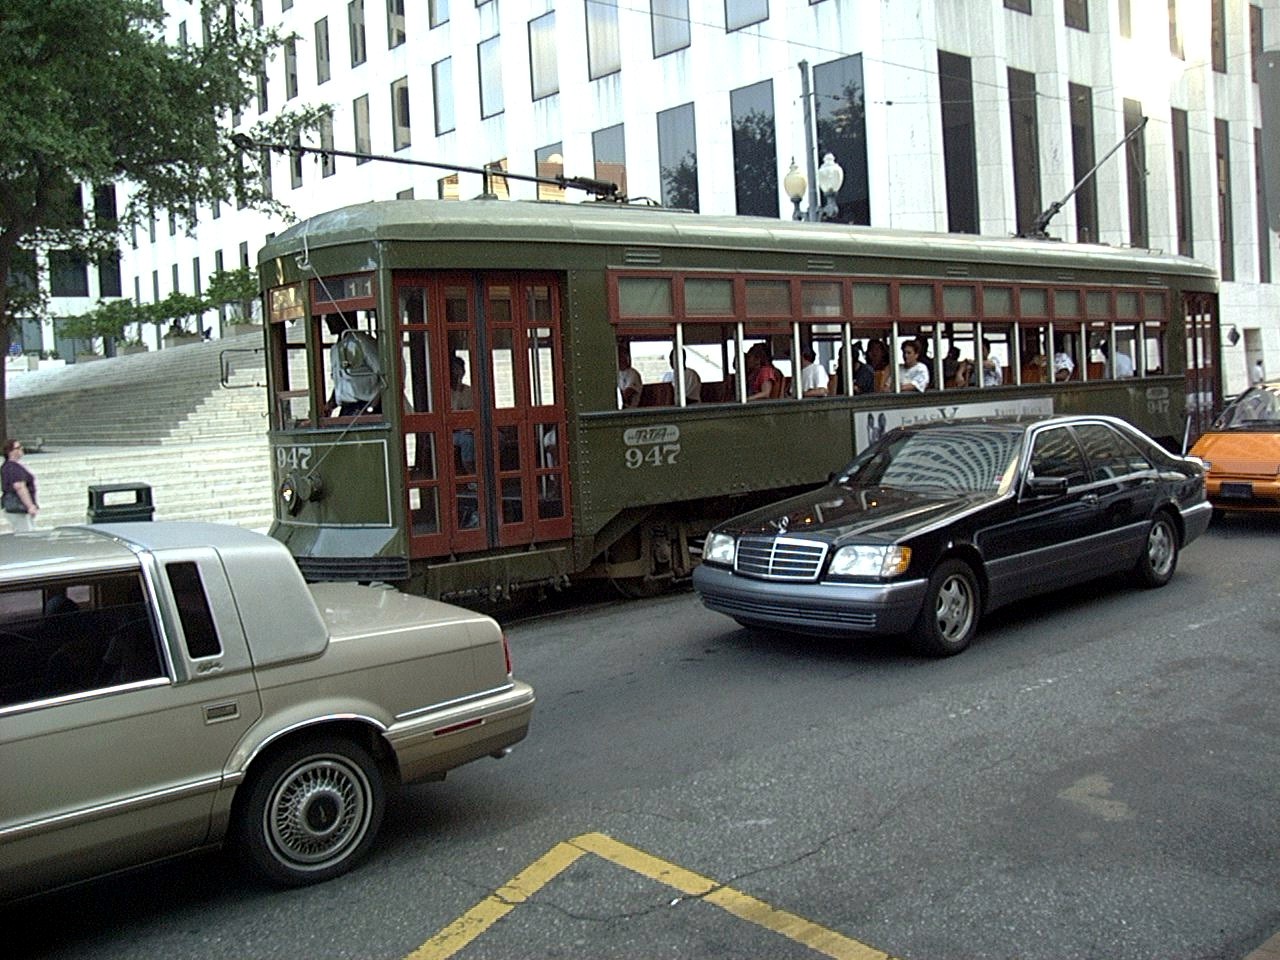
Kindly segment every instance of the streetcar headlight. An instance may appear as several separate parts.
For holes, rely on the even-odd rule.
[[[840,548],[833,556],[828,573],[833,576],[886,578],[898,575],[906,571],[910,562],[911,551],[909,547],[899,546],[882,546],[854,545]]]
[[[286,512],[292,515],[296,514],[302,503],[302,499],[298,494],[294,478],[291,474],[281,482],[279,489],[280,500]]]
[[[728,565],[733,565],[735,552],[735,539],[729,534],[712,532],[708,535],[704,543],[703,560]]]

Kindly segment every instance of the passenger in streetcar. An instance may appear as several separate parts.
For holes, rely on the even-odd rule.
[[[1110,379],[1132,378],[1135,374],[1134,360],[1127,354],[1118,350],[1115,355],[1114,372],[1109,355],[1110,347],[1105,339],[1098,344],[1098,349],[1103,357],[1103,378]]]
[[[369,333],[348,327],[342,328],[343,317],[331,315],[328,319],[329,330],[339,336],[330,349],[330,362],[333,387],[329,405],[329,415],[352,416],[381,412],[380,392],[383,380],[376,339]]]
[[[640,405],[643,382],[639,372],[633,368],[629,347],[626,343],[619,343],[617,354],[618,365],[617,386],[622,408],[632,408]]]
[[[450,360],[450,372],[451,406],[454,411],[473,410],[473,398],[472,387],[465,381],[466,371],[465,361],[459,355],[453,355]]]
[[[701,401],[701,393],[702,387],[700,375],[688,365],[687,352],[683,354],[684,364],[684,390],[686,403],[697,403]],[[676,353],[673,349],[669,356],[669,362],[671,369],[663,374],[661,382],[674,384],[676,363]]]
[[[751,346],[746,355],[747,387],[747,400],[752,401],[772,398],[778,394],[782,379],[780,372],[773,365],[770,350],[766,343],[761,342]]]
[[[930,375],[928,367],[921,361],[917,340],[907,340],[902,345],[903,364],[899,367],[900,392],[923,392],[928,388],[930,381]]]
[[[803,347],[801,355],[804,362],[800,372],[801,397],[822,397],[828,395],[827,384],[828,378],[826,373],[816,359],[816,354],[812,347]]]
[[[993,345],[989,338],[983,338],[982,343],[983,356],[982,369],[982,382],[984,387],[1003,386],[1003,368],[999,358],[995,355]]]
[[[1075,370],[1075,361],[1067,350],[1067,345],[1065,339],[1062,335],[1056,335],[1055,340],[1055,350],[1053,360],[1053,379],[1057,382],[1063,382],[1073,378]]]
[[[866,351],[867,363],[872,368],[873,376],[873,392],[892,392],[892,373],[890,365],[890,355],[887,344],[881,338],[873,338],[868,343]]]

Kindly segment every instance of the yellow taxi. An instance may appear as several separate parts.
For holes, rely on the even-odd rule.
[[[1253,386],[1229,404],[1207,432],[1201,435],[1190,453],[1205,461],[1208,468],[1206,480],[1207,495],[1216,509],[1227,511],[1280,511],[1280,381]]]

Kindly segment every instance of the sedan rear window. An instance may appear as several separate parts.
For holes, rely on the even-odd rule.
[[[1248,391],[1226,408],[1213,425],[1214,429],[1222,430],[1239,429],[1252,429],[1275,430],[1280,429],[1280,392],[1266,387],[1258,387]]]
[[[953,491],[979,493],[1004,493],[1011,485],[1022,444],[1022,432],[955,428],[892,434],[856,460],[842,478],[843,482],[911,490],[943,489]]]

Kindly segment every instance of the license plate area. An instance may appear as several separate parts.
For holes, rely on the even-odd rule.
[[[1225,499],[1251,499],[1253,495],[1253,491],[1252,484],[1247,482],[1225,482],[1220,485],[1219,496]]]

